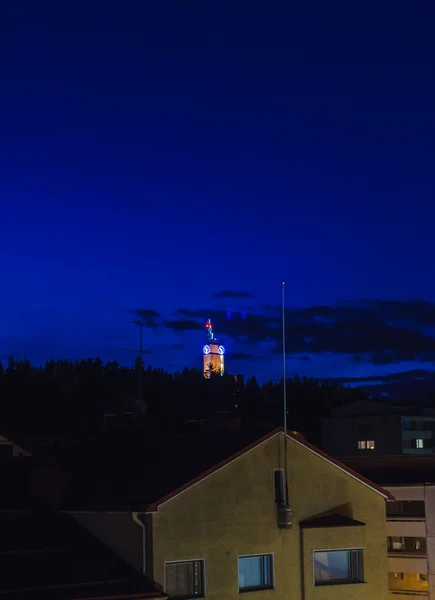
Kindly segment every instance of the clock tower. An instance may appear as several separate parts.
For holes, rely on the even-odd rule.
[[[225,349],[223,345],[220,345],[213,333],[211,322],[209,318],[205,326],[207,332],[206,337],[206,342],[203,347],[203,373],[205,378],[209,378],[212,372],[218,373],[223,376],[224,370],[224,359]]]

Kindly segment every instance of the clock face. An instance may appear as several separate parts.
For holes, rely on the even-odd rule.
[[[206,355],[210,354],[210,346],[208,345],[204,345],[203,347],[203,351],[204,355]]]
[[[220,345],[218,348],[218,352],[221,356],[222,355],[225,353],[225,349],[224,346]]]

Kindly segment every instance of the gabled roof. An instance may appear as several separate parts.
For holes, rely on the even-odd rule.
[[[21,488],[31,482],[34,497],[44,501],[43,497],[65,511],[129,511],[150,512],[156,511],[158,507],[273,437],[284,433],[281,427],[262,435],[251,430],[163,435],[158,431],[125,439],[111,438],[106,444],[98,443],[91,447],[82,446],[64,458],[60,457],[57,464],[48,465],[28,458],[23,466],[23,477],[27,477],[27,483],[22,482]],[[309,443],[297,432],[287,432],[288,438],[387,499],[392,497],[388,492]],[[9,498],[0,496],[0,508],[14,508],[15,493]],[[4,483],[10,479],[2,477],[7,465],[0,465],[0,480]],[[19,489],[18,475],[11,490]],[[9,467],[17,475],[18,462]],[[22,494],[18,496],[28,502],[28,494]]]
[[[334,513],[336,514],[325,515],[320,517],[308,519],[300,522],[299,524],[301,528],[309,529],[312,528],[335,528],[340,527],[359,526],[365,526],[365,523],[353,519],[349,517],[344,516],[340,514]]]
[[[147,511],[155,511],[158,507],[212,474],[276,435],[284,432],[283,428],[280,427],[263,436],[220,462],[214,465],[193,479],[188,481],[178,488],[173,490],[168,494],[148,506]],[[364,477],[325,453],[305,440],[303,436],[296,432],[287,432],[287,437],[304,447],[340,470],[387,499],[394,500],[393,496],[386,490],[374,483]]]

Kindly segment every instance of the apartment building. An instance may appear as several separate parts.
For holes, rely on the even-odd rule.
[[[90,467],[92,459],[87,457],[70,481],[70,487],[57,496],[62,498],[61,507],[126,561],[158,584],[172,599],[206,597],[210,600],[235,600],[247,592],[251,598],[294,600],[386,600],[388,595],[387,542],[385,518],[385,505],[391,494],[314,447],[297,433],[285,433],[279,429],[257,438],[243,433],[219,435],[156,435],[143,440],[142,450],[134,448],[135,466],[128,460],[127,451],[110,454],[112,460]],[[79,483],[86,480],[87,488]]]
[[[384,486],[394,496],[395,500],[387,503],[387,534],[389,595],[396,600],[410,600],[420,598],[435,599],[435,456],[401,456],[399,457],[368,457],[343,459],[347,465]]]
[[[432,409],[422,407],[417,414],[416,409],[411,407],[402,405],[398,406],[385,402],[366,400],[359,400],[339,407],[332,410],[329,417],[322,420],[322,447],[325,451],[334,456],[358,456],[373,455],[378,456],[408,454],[419,455],[433,454],[435,447],[435,416]]]

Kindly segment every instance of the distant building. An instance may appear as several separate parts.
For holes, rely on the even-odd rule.
[[[395,457],[367,457],[343,459],[349,467],[383,486],[394,496],[395,500],[387,503],[387,531],[389,594],[395,600],[409,600],[420,598],[435,600],[435,456],[397,456]]]
[[[322,446],[325,451],[334,456],[389,455],[412,454],[433,454],[435,447],[435,416],[429,408],[422,408],[420,414],[416,414],[415,410],[407,406],[400,406],[378,401],[366,400],[358,400],[331,410],[329,417],[322,420]]]
[[[224,346],[220,344],[214,335],[212,327],[211,320],[209,319],[205,326],[207,331],[206,342],[203,346],[203,371],[204,377],[209,378],[212,372],[222,375],[224,374],[224,358],[225,350]]]

